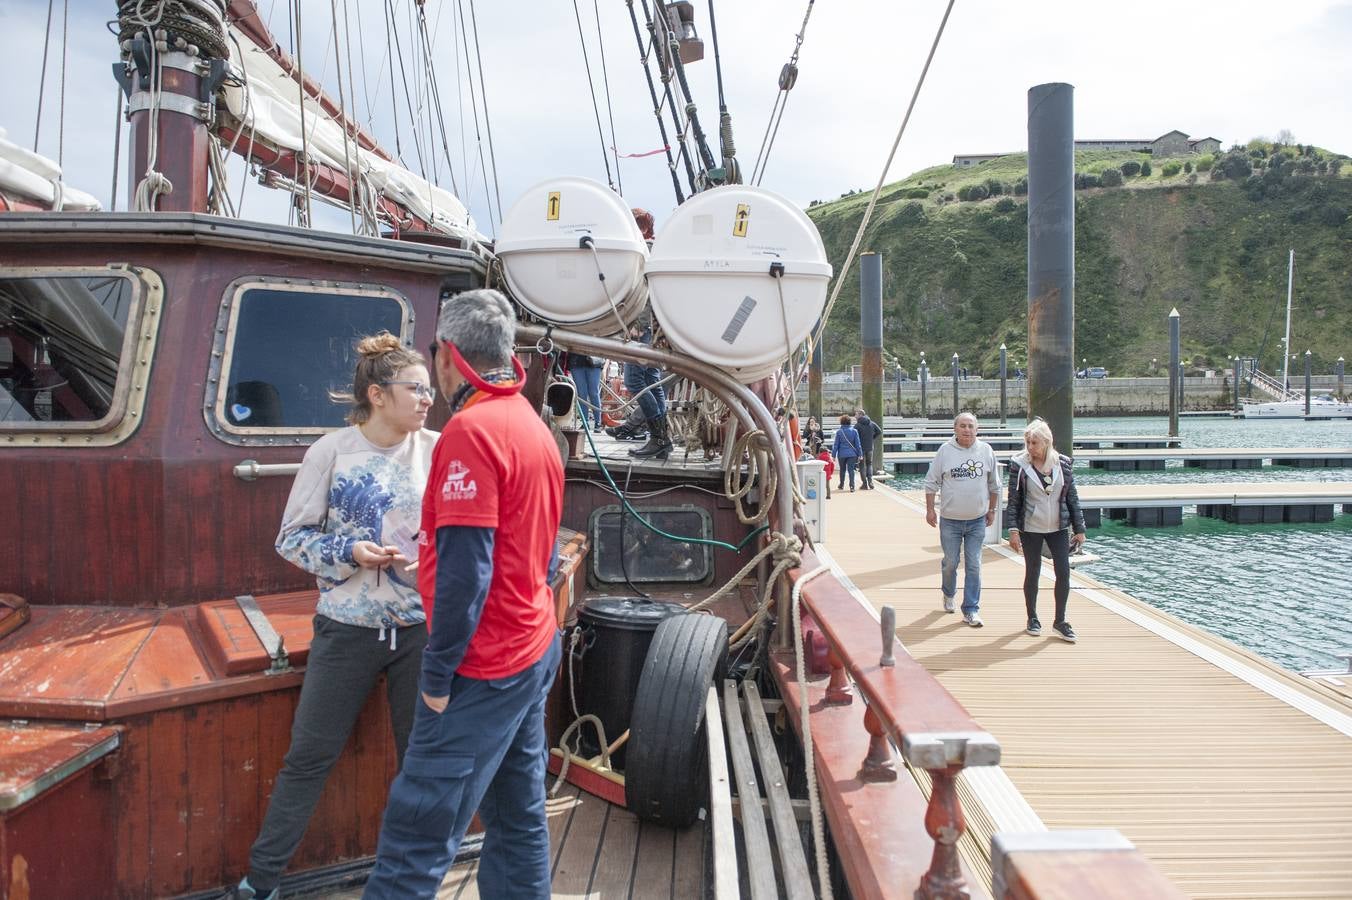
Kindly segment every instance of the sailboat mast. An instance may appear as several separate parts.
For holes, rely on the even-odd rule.
[[[1288,284],[1285,333],[1283,356],[1283,377],[1282,382],[1283,390],[1289,390],[1289,375],[1291,324],[1293,275],[1294,269],[1294,248],[1289,251]]]

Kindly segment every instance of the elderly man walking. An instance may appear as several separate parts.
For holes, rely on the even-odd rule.
[[[927,524],[939,529],[943,554],[941,587],[944,611],[956,612],[956,581],[960,555],[965,563],[962,609],[964,622],[971,627],[982,627],[983,623],[979,615],[981,554],[986,528],[993,522],[1000,498],[1001,485],[993,450],[988,444],[977,439],[978,421],[972,413],[963,412],[954,419],[954,437],[942,445],[931,462],[925,480]],[[936,495],[941,499],[938,511],[935,506]]]

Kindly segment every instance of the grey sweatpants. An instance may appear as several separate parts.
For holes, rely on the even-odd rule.
[[[300,698],[293,721],[290,745],[274,787],[260,832],[251,850],[249,882],[261,895],[277,885],[284,869],[301,840],[320,797],[328,775],[347,742],[358,715],[382,672],[387,676],[387,694],[393,734],[401,766],[407,745],[417,701],[422,652],[429,634],[423,623],[396,628],[393,651],[389,634],[381,641],[378,629],[347,625],[317,614]]]

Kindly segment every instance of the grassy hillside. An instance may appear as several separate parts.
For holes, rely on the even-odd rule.
[[[1261,355],[1264,368],[1280,369],[1288,248],[1297,250],[1292,351],[1313,350],[1316,371],[1330,371],[1337,356],[1352,357],[1352,187],[1340,157],[1317,149],[1259,145],[1211,158],[1191,158],[1188,172],[1152,159],[1152,174],[1125,177],[1120,187],[1090,187],[1076,191],[1076,356],[1121,375],[1149,373],[1152,359],[1167,359],[1167,315],[1176,306],[1181,314],[1184,357],[1197,366],[1218,365],[1233,354]],[[956,350],[970,367],[989,373],[998,369],[998,344],[1010,346],[1011,366],[1026,365],[1026,254],[1027,248],[1026,155],[1020,153],[965,170],[946,165],[927,169],[885,188],[861,248],[883,254],[885,357],[913,371],[921,351],[942,367]],[[848,275],[824,342],[828,370],[859,362],[858,265]],[[869,196],[855,193],[807,210],[820,229],[833,265],[841,266]],[[1092,185],[1104,171],[1149,158],[1135,153],[1086,152],[1076,154],[1076,168]],[[991,182],[999,195],[965,203],[956,197]]]

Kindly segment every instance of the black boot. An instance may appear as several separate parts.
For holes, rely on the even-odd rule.
[[[635,407],[633,411],[619,426],[606,427],[606,433],[620,440],[646,440],[648,436],[646,428],[646,421],[639,407]]]
[[[648,441],[642,447],[630,450],[629,455],[636,458],[653,458],[661,460],[667,459],[673,447],[668,431],[666,415],[648,421],[649,435]]]

